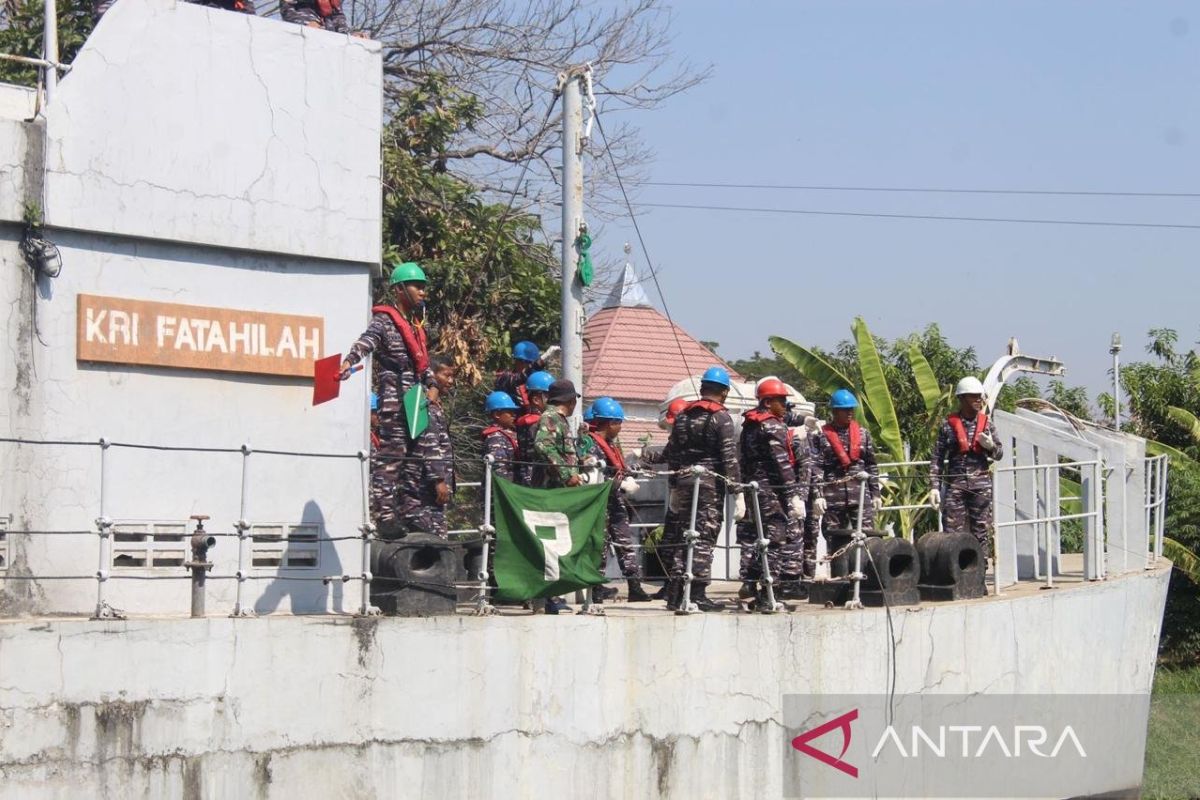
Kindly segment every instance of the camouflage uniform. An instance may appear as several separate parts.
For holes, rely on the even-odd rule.
[[[993,422],[989,417],[985,429],[996,444],[991,454],[974,444],[964,453],[949,420],[942,421],[931,456],[930,481],[932,486],[942,490],[942,516],[944,530],[952,532],[969,532],[983,545],[987,554],[991,553],[991,538],[993,519],[993,486],[990,464],[1003,458],[1003,450]],[[979,417],[962,420],[967,442],[974,443]]]
[[[327,16],[322,16],[318,7],[316,0],[281,0],[280,15],[283,21],[306,26],[312,23],[317,23],[326,30],[341,33],[349,33],[350,31],[346,18],[339,3],[331,9],[331,13]]]
[[[370,497],[372,516],[381,533],[393,532],[398,522],[398,482],[403,460],[408,454],[407,424],[402,407],[403,394],[420,380],[427,388],[435,385],[432,370],[426,369],[420,376],[416,373],[413,359],[402,336],[389,316],[382,312],[374,314],[368,327],[347,353],[346,361],[352,365],[359,363],[368,354],[374,353],[373,377],[379,399],[377,436],[380,444],[372,456]]]
[[[823,496],[823,488],[821,484],[821,476],[816,463],[817,456],[816,437],[824,435],[819,431],[807,431],[802,444],[808,455],[806,464],[809,474],[809,487],[806,518],[804,522],[804,576],[815,577],[817,536],[821,535],[822,521],[816,514],[815,502],[817,498]]]
[[[518,469],[519,449],[515,431],[506,430],[494,424],[482,431],[483,443],[483,454],[493,458],[492,474],[510,481],[515,481]],[[488,556],[489,578],[494,575],[495,552],[495,539],[488,542]],[[481,491],[481,503],[483,495]]]
[[[868,430],[861,428],[860,451],[857,459],[845,467],[827,437],[826,430],[833,430],[847,455],[852,458],[850,451],[850,426],[838,430],[831,424],[812,434],[813,446],[813,478],[824,483],[818,492],[826,499],[827,507],[824,517],[824,529],[856,529],[859,511],[860,484],[855,478],[846,478],[865,470],[871,477],[867,480],[866,506],[862,510],[863,530],[873,529],[874,521],[873,500],[881,496],[878,467],[873,444]]]
[[[529,412],[530,408],[525,383],[533,372],[545,369],[545,362],[540,359],[535,363],[527,363],[519,370],[497,371],[494,383],[494,389],[508,394],[518,406],[522,414]]]
[[[534,442],[541,418],[541,413],[534,411],[518,417],[515,423],[515,430],[518,441],[518,450],[520,454],[518,461],[514,466],[514,481],[524,486],[537,487],[542,486],[544,469],[534,456]]]
[[[671,506],[678,516],[679,524],[666,531],[663,538],[670,577],[681,583],[685,576],[687,551],[683,534],[689,522],[693,488],[698,481],[699,491],[695,528],[700,537],[694,545],[692,573],[696,582],[706,585],[710,577],[713,551],[722,526],[725,490],[725,482],[712,474],[714,470],[735,483],[741,480],[733,421],[728,411],[715,402],[706,409],[698,400],[677,415],[664,455],[669,469],[674,471],[699,464],[711,471],[701,476],[672,476],[670,480]]]
[[[188,0],[186,1],[199,5],[244,13],[252,15],[256,14],[254,0]]]
[[[809,536],[807,525],[812,509],[810,498],[812,478],[812,457],[810,444],[806,436],[807,432],[803,427],[798,431],[794,431],[790,441],[795,479],[806,506],[806,517],[796,521],[794,533],[785,545],[783,562],[786,569],[784,574],[791,578],[798,578],[804,575],[812,577],[812,569],[815,562],[815,536]]]
[[[603,434],[589,433],[583,437],[581,449],[584,454],[591,454],[606,461],[605,478],[614,482],[608,501],[605,543],[598,568],[603,575],[608,552],[614,551],[621,568],[622,575],[626,578],[641,578],[641,560],[633,538],[629,502],[619,490],[619,484],[627,475],[622,464],[613,464],[595,440]],[[615,452],[623,461],[623,450],[618,438],[614,438],[608,444]]]
[[[757,495],[764,536],[768,541],[767,560],[772,577],[777,580],[784,574],[793,579],[800,575],[802,566],[802,539],[799,521],[792,518],[791,503],[793,498],[804,499],[807,494],[807,475],[802,485],[797,479],[791,430],[781,420],[760,408],[745,413],[741,432],[740,453],[741,478],[746,482],[758,481]],[[746,518],[738,525],[738,541],[741,546],[740,577],[742,581],[757,580],[762,577],[761,557],[755,546],[758,537],[752,490],[746,490]]]
[[[447,483],[452,495],[455,490],[453,455],[447,418],[440,404],[430,403],[428,407],[428,426],[412,443],[408,458],[402,462],[399,479],[400,500],[398,505],[401,523],[407,533],[422,532],[449,538],[444,506],[437,504],[435,487],[442,482]]]
[[[534,437],[532,459],[541,467],[540,484],[541,488],[557,488],[564,487],[571,476],[578,473],[575,439],[571,432],[569,420],[556,407],[551,406],[542,414]]]

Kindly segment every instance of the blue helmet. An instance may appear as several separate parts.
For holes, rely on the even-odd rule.
[[[488,413],[505,410],[518,410],[518,406],[507,392],[501,391],[493,391],[486,397],[485,404],[485,411]]]
[[[714,383],[729,388],[731,383],[729,373],[723,368],[719,366],[711,366],[702,375],[701,381],[707,383]]]
[[[371,392],[370,397],[370,410],[374,412],[379,410],[379,395],[375,392]]]
[[[528,341],[520,341],[514,345],[512,353],[514,359],[532,363],[537,361],[540,355],[539,349],[535,343]]]
[[[583,414],[582,418],[584,422],[591,423],[594,419],[595,404],[590,405]]]
[[[623,421],[625,417],[623,409],[619,402],[610,397],[600,397],[592,405],[591,411],[595,420],[606,420]]]
[[[529,391],[548,392],[555,379],[550,373],[543,371],[536,371],[529,376],[524,387]]]
[[[838,389],[831,395],[830,402],[830,408],[835,409],[852,409],[857,408],[858,402],[853,393],[847,389]]]

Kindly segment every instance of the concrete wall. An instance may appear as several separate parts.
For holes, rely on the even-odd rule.
[[[782,791],[781,759],[792,757],[780,723],[783,693],[884,693],[888,675],[888,624],[883,610],[829,611],[772,616],[744,615],[586,617],[386,618],[273,617],[255,620],[15,621],[0,624],[0,797],[439,797],[778,797]],[[1017,597],[915,607],[894,613],[898,693],[1147,693],[1151,685],[1169,566],[1104,582]],[[1095,789],[1127,789],[1140,783],[1145,720],[1129,720],[1129,759],[1095,764]]]
[[[0,333],[8,346],[0,363],[0,437],[231,448],[353,454],[366,445],[366,378],[348,383],[339,401],[312,408],[310,380],[76,362],[76,297],[80,293],[324,317],[326,354],[344,351],[368,323],[369,274],[378,264],[380,244],[379,132],[382,119],[378,44],[339,35],[169,0],[121,0],[99,23],[46,111],[44,175],[40,127],[0,119]],[[88,612],[96,606],[96,582],[52,579],[97,572],[100,542],[93,532],[100,512],[99,447],[0,445],[0,518],[13,514],[10,530],[75,532],[64,536],[7,535],[8,569],[0,572],[0,612]],[[110,448],[106,515],[118,521],[180,523],[196,512],[211,515],[210,530],[229,533],[240,514],[241,456]],[[361,521],[361,482],[357,460],[313,460],[256,454],[250,458],[248,516],[250,523],[317,523],[327,537],[354,536]],[[317,567],[284,572],[308,580],[280,582],[273,568],[252,569],[248,602],[260,611],[341,609],[343,597],[312,578],[357,570],[358,544],[324,539]],[[119,570],[142,580],[110,580],[108,603],[135,612],[186,610],[188,591],[182,566]],[[48,237],[61,249],[61,277],[34,281],[19,254],[21,199],[43,200]],[[237,565],[235,540],[223,539],[212,553],[215,574],[232,575]],[[220,579],[210,584],[210,609],[232,609],[234,582]]]

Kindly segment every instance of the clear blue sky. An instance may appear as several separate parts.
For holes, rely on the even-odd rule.
[[[714,65],[713,79],[655,111],[631,116],[657,154],[648,176],[657,181],[1099,191],[1200,192],[1200,2],[1012,0],[924,2],[752,2],[689,0],[675,4],[676,52],[681,59]],[[892,339],[937,321],[955,345],[974,345],[987,364],[1015,334],[1025,352],[1062,358],[1070,381],[1100,392],[1108,386],[1109,336],[1119,330],[1126,344],[1123,359],[1141,358],[1150,327],[1175,327],[1186,344],[1200,337],[1195,310],[1200,291],[1200,231],[830,217],[644,208],[641,223],[673,317],[696,337],[720,342],[722,356],[736,358],[767,350],[768,334],[826,347],[847,336],[852,318],[861,313],[876,333]],[[636,201],[792,209],[1200,224],[1200,198],[1119,198],[746,190],[644,186],[636,192]],[[628,238],[643,276],[647,272],[629,224],[605,224],[599,244],[614,257]]]

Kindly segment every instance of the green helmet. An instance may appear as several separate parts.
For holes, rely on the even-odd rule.
[[[404,262],[394,266],[390,278],[389,285],[393,286],[401,283],[414,282],[419,282],[423,283],[427,282],[426,275],[418,264],[414,262]]]

